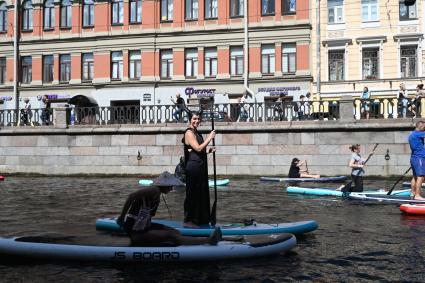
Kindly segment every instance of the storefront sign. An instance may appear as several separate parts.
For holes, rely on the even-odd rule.
[[[185,94],[189,96],[190,97],[195,94],[198,96],[196,97],[210,97],[214,96],[216,89],[196,89],[192,87],[187,87],[185,90]]]
[[[52,94],[51,94],[45,94],[47,95],[49,100],[62,99],[67,99],[72,97],[69,95]],[[38,95],[37,98],[39,100],[41,100],[43,95]]]
[[[0,96],[0,100],[5,101],[11,101],[12,99],[12,97],[10,96]]]
[[[291,91],[299,91],[302,89],[298,86],[290,86],[286,87],[268,87],[258,88],[258,92],[263,92],[267,93],[272,96],[284,95],[288,95],[288,92]]]

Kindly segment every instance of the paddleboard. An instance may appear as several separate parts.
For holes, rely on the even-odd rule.
[[[5,177],[4,176],[0,176],[0,181],[4,181],[5,179]]]
[[[249,258],[272,255],[290,250],[296,245],[296,237],[290,234],[271,234],[267,235],[262,235],[244,236],[241,242],[231,241],[220,241],[216,246],[212,245],[201,245],[165,247],[138,247],[115,245],[109,243],[103,246],[101,241],[88,245],[83,245],[61,240],[56,242],[50,238],[36,237],[16,237],[10,238],[0,237],[0,254],[3,260],[9,257],[14,258],[25,258],[38,259],[82,261],[97,262],[101,261],[108,262],[172,262],[217,260]]]
[[[407,214],[414,215],[425,215],[425,204],[403,204],[400,206],[400,210],[405,213]]]
[[[402,186],[403,184],[403,187],[409,187],[410,189],[411,185],[411,182],[403,182]],[[425,183],[423,183],[422,186],[422,188],[425,188]]]
[[[271,224],[252,223],[252,225],[236,224],[218,224],[217,226],[221,227],[222,234],[227,236],[234,235],[246,235],[269,234],[284,233],[301,234],[313,231],[318,228],[317,222],[313,220],[307,221],[291,222],[287,223]],[[183,235],[192,236],[208,236],[213,232],[214,228],[208,225],[200,228],[191,228],[183,227],[183,223],[179,221],[153,219],[152,223],[159,223],[179,230]],[[117,224],[115,218],[100,218],[96,220],[96,229],[101,230],[119,232],[123,232],[122,228]]]
[[[316,188],[298,187],[290,186],[286,188],[287,193],[296,194],[312,195],[321,196],[330,196],[341,197],[346,196],[348,195],[344,193],[331,188]],[[384,190],[370,190],[359,193],[359,194],[382,195],[386,195],[387,192]],[[393,190],[391,195],[395,195],[410,196],[410,189],[406,189],[408,190]]]
[[[218,179],[216,180],[217,186],[227,186],[230,182],[230,180],[228,179]],[[150,186],[153,182],[153,180],[147,179],[143,179],[139,180],[139,185],[144,186]],[[214,187],[214,180],[209,180],[209,187]]]
[[[377,196],[369,194],[354,193],[354,192],[349,194],[348,198],[353,200],[368,201],[378,202],[382,203],[386,203],[411,204],[425,204],[425,200],[415,200],[410,197],[410,196],[384,195],[379,195]]]
[[[331,177],[311,178],[289,178],[269,177],[260,177],[260,181],[277,182],[297,183],[298,182],[319,182],[317,183],[324,182],[337,182],[346,180],[348,178],[345,176],[333,176],[335,177]]]

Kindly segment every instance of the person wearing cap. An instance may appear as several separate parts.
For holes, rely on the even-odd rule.
[[[309,174],[308,169],[304,170],[301,169],[301,165],[302,166],[306,164],[306,161],[302,161],[297,158],[293,158],[289,171],[288,176],[290,178],[320,178],[320,175],[318,174]]]
[[[152,223],[152,217],[155,216],[157,210],[160,203],[160,198],[161,194],[166,194],[170,192],[174,186],[181,186],[185,184],[168,172],[163,172],[159,177],[155,179],[150,187],[146,187],[130,194],[127,199],[120,215],[116,222],[126,231],[130,238],[132,246],[141,246],[162,244],[183,245],[198,245],[205,244],[216,245],[221,239],[221,231],[219,227],[214,230],[210,237],[194,237],[184,236],[177,230],[171,227],[157,223]]]
[[[24,98],[24,108],[21,110],[23,123],[25,125],[29,125],[34,126],[32,120],[32,115],[31,106],[29,98]]]

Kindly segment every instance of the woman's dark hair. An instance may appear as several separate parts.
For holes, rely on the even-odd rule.
[[[188,111],[189,124],[190,122],[190,121],[194,115],[199,116],[201,119],[203,110],[199,110],[201,111]]]
[[[423,89],[424,85],[425,84],[418,84],[417,86],[421,91]]]
[[[359,148],[360,146],[360,144],[354,144],[350,146],[349,148],[353,153],[354,151],[354,150]]]
[[[291,164],[292,165],[296,165],[299,160],[298,158],[293,158]]]

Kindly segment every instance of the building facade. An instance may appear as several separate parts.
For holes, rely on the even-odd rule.
[[[102,107],[129,104],[170,104],[170,97],[180,93],[185,98],[200,92],[213,92],[224,101],[240,97],[244,91],[244,44],[245,40],[243,0],[117,0],[103,1],[83,0],[79,1],[63,0],[27,0],[19,3],[19,98],[28,97],[35,103],[45,94],[55,98],[68,98],[77,95],[92,95]],[[310,8],[308,0],[248,0],[248,40],[249,87],[255,95],[255,99],[283,94],[296,97],[310,90],[312,79],[310,49],[311,39]],[[14,103],[13,86],[14,72],[13,39],[14,3],[9,0],[0,3],[0,95],[5,101],[3,108],[13,108]]]
[[[410,6],[404,5],[403,1],[393,0],[386,1],[374,0],[331,0],[327,1],[313,1],[312,21],[313,25],[313,64],[320,73],[316,71],[313,73],[314,79],[313,88],[315,92],[320,92],[322,97],[338,97],[349,94],[357,97],[366,85],[374,96],[394,96],[399,88],[400,83],[404,83],[412,95],[417,84],[422,82],[424,78],[424,55],[423,51],[424,41],[423,1],[416,1],[416,5]],[[318,42],[320,42],[320,63],[317,59]],[[320,22],[317,16],[318,3],[320,3]],[[317,26],[320,26],[320,39],[317,33]]]

